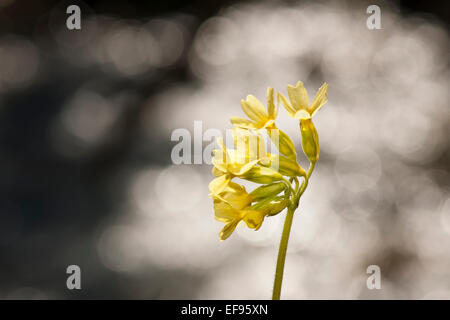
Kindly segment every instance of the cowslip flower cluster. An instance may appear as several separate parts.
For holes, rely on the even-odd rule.
[[[274,89],[269,87],[267,91],[267,109],[254,95],[248,95],[246,100],[241,100],[242,109],[249,119],[234,116],[230,119],[233,126],[234,149],[227,148],[222,139],[218,139],[219,148],[213,151],[213,167],[212,172],[215,177],[209,185],[210,195],[213,199],[215,218],[225,224],[219,235],[220,240],[225,240],[230,236],[240,222],[244,222],[249,228],[258,230],[266,217],[273,216],[288,208],[293,212],[298,205],[299,198],[306,188],[308,179],[319,156],[319,144],[317,131],[312,121],[312,117],[327,101],[328,86],[326,83],[319,89],[314,100],[310,106],[307,93],[303,84],[300,80],[295,87],[288,84],[287,89],[289,101],[278,91],[277,96],[277,103],[274,102]],[[300,120],[300,127],[303,150],[310,162],[310,169],[308,173],[300,166],[294,144],[289,136],[277,127],[275,123],[278,113],[278,107],[280,101],[292,118]],[[244,179],[261,185],[248,194],[244,187],[232,181],[235,178]],[[273,154],[267,153],[262,135],[265,130],[280,154]],[[302,184],[299,183],[299,178],[303,180]]]
[[[288,241],[294,213],[298,207],[300,198],[308,186],[308,182],[318,160],[320,151],[318,133],[311,119],[328,100],[328,84],[324,83],[318,91],[312,103],[310,105],[307,92],[302,82],[298,81],[295,86],[287,85],[288,100],[282,93],[277,92],[277,104],[274,103],[274,89],[269,87],[267,91],[267,110],[259,100],[252,95],[248,95],[246,100],[241,100],[242,109],[249,119],[234,116],[230,119],[233,126],[234,149],[227,149],[222,139],[218,139],[219,149],[213,150],[213,167],[212,172],[215,177],[209,185],[210,192],[214,205],[215,218],[226,224],[218,235],[221,240],[227,239],[241,222],[245,223],[250,229],[259,230],[265,218],[278,214],[287,208],[278,254],[272,299],[276,300],[280,299],[282,282]],[[275,122],[278,114],[278,107],[280,101],[291,117],[299,121],[303,151],[310,163],[307,173],[300,165],[294,145],[290,137],[276,126]],[[261,133],[266,130],[272,142],[278,149],[278,154],[267,153]],[[244,186],[232,181],[235,178],[244,179],[261,185],[249,193]]]

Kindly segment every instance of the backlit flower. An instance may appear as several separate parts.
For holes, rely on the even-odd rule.
[[[308,95],[302,81],[298,81],[295,87],[291,85],[287,85],[287,90],[290,102],[290,104],[284,96],[279,91],[277,97],[282,103],[290,115],[292,117],[298,119],[308,119],[312,118],[317,111],[327,102],[328,98],[328,84],[326,83],[323,84],[318,91],[311,105],[309,103]]]
[[[244,112],[251,120],[246,119],[239,117],[231,117],[230,121],[234,125],[238,127],[257,130],[271,127],[274,122],[276,117],[278,113],[278,106],[279,105],[275,106],[274,101],[274,93],[273,88],[269,87],[267,90],[267,112],[263,105],[255,96],[251,95],[247,96],[246,100],[241,100],[241,106]]]
[[[217,197],[226,187],[230,182],[233,177],[238,177],[245,178],[250,177],[256,179],[262,176],[269,176],[267,170],[262,170],[265,171],[260,173],[261,169],[251,170],[255,165],[259,163],[266,166],[270,161],[270,156],[266,151],[263,140],[260,136],[251,135],[248,131],[240,128],[233,128],[234,141],[236,149],[227,149],[221,137],[217,141],[219,145],[220,149],[213,150],[213,157],[212,162],[214,166],[213,173],[216,177],[209,185],[209,189],[213,197]],[[270,179],[270,177],[265,178]]]
[[[260,228],[264,219],[265,215],[264,211],[252,210],[250,205],[252,200],[251,196],[246,192],[245,188],[235,183],[231,182],[221,194],[219,198],[214,199],[214,203],[215,219],[225,223],[225,225],[219,234],[220,240],[225,240],[230,236],[240,222],[244,221],[248,227],[257,230]]]

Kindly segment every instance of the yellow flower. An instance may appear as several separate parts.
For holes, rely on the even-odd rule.
[[[288,85],[287,88],[290,104],[282,94],[278,92],[278,100],[280,100],[286,109],[293,118],[300,119],[300,124],[302,139],[302,147],[305,154],[312,163],[314,163],[318,160],[320,151],[317,131],[311,119],[318,110],[327,102],[328,88],[328,84],[324,83],[318,91],[311,105],[309,105],[308,94],[303,84],[300,80],[295,87]]]
[[[232,182],[231,182],[220,195],[220,198],[214,199],[214,203],[215,219],[222,222],[227,223],[220,232],[219,235],[220,240],[225,240],[230,236],[240,222],[244,221],[248,227],[253,229],[258,230],[262,224],[265,216],[264,211],[252,210],[250,206],[252,197],[247,193],[244,187]]]
[[[231,117],[231,123],[236,127],[248,129],[258,130],[266,128],[271,139],[282,154],[296,161],[297,157],[293,143],[287,135],[276,127],[275,122],[278,112],[278,103],[275,107],[274,100],[274,90],[270,86],[267,90],[267,113],[262,103],[253,95],[248,95],[246,100],[241,100],[241,105],[243,110],[247,115],[253,121],[238,117]]]
[[[308,119],[312,118],[317,111],[327,102],[328,88],[328,84],[326,83],[323,84],[318,91],[311,105],[309,105],[309,101],[307,92],[302,82],[298,81],[295,87],[291,85],[288,85],[287,88],[290,104],[287,100],[279,91],[277,97],[281,101],[283,105],[289,113],[292,118],[299,119]]]
[[[263,105],[256,97],[252,95],[248,95],[246,100],[241,100],[241,106],[244,112],[251,120],[246,119],[239,117],[231,117],[231,123],[236,126],[242,128],[260,130],[258,129],[268,128],[272,126],[278,113],[278,106],[279,105],[275,106],[274,101],[274,93],[273,88],[269,87],[267,90],[267,112]]]
[[[234,128],[233,131],[234,140],[236,149],[227,149],[221,137],[217,141],[221,149],[213,150],[214,155],[212,161],[214,166],[213,173],[216,177],[209,185],[209,189],[213,197],[217,197],[226,187],[230,182],[233,177],[240,177],[245,178],[248,176],[253,177],[262,175],[258,175],[259,169],[251,171],[258,162],[266,166],[270,161],[270,157],[267,153],[261,136],[256,136],[252,135],[246,130],[239,128]]]

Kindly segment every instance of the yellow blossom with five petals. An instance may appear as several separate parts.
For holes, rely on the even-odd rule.
[[[247,96],[246,100],[241,100],[241,106],[244,112],[251,120],[246,119],[239,117],[231,117],[230,120],[233,125],[243,128],[250,129],[261,130],[259,129],[269,128],[272,126],[278,113],[278,105],[274,105],[274,91],[270,86],[267,90],[267,112],[263,105],[255,96],[251,95]]]
[[[328,84],[324,83],[319,89],[311,105],[309,103],[308,95],[306,90],[302,81],[298,81],[295,87],[291,85],[287,85],[287,90],[290,102],[284,97],[285,96],[278,91],[277,99],[280,100],[290,115],[292,117],[296,119],[308,119],[312,118],[317,111],[327,102],[328,98]]]

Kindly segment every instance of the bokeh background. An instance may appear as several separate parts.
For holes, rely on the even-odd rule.
[[[362,1],[159,1],[42,1],[0,0],[0,299],[270,299],[284,213],[266,220],[259,232],[240,227],[225,243],[217,240],[222,224],[215,221],[207,186],[212,177],[210,165],[172,165],[171,157],[173,129],[185,128],[193,134],[194,120],[202,121],[203,128],[230,129],[229,116],[242,114],[239,101],[251,92],[264,102],[267,85],[284,92],[286,84],[304,80],[311,97],[324,80],[330,84],[329,101],[315,117],[321,144],[322,155],[292,226],[282,299],[450,299],[450,212],[449,3],[445,1],[366,2]],[[69,31],[65,26],[67,5],[79,4],[82,14],[82,31]],[[73,263],[82,269],[82,289],[70,291],[66,288],[66,268]],[[381,266],[382,290],[368,290],[366,268],[372,264]],[[382,30],[368,30],[366,8],[370,4],[380,5]],[[281,110],[278,125],[294,138],[300,153],[298,125]]]

